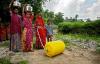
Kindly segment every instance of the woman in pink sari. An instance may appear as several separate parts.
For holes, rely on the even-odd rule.
[[[10,42],[10,50],[15,52],[20,51],[21,39],[21,16],[18,15],[18,8],[16,7],[14,7],[12,12],[11,17],[10,30],[10,39],[11,37]]]
[[[24,29],[22,39],[23,39],[22,46],[23,48],[21,49],[25,52],[33,51],[32,44],[33,46],[33,34],[32,23],[33,17],[31,12],[30,11],[26,11],[24,15],[23,16]]]

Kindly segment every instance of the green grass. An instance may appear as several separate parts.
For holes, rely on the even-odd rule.
[[[62,34],[58,34],[56,35],[55,36],[55,37],[57,40],[60,39],[62,40],[67,38],[67,40],[73,39],[76,40],[74,39],[85,40],[92,40],[98,42],[96,43],[100,43],[100,36],[96,35],[92,35],[80,34],[68,34],[64,35]]]
[[[11,41],[3,41],[0,45],[0,47],[8,47],[9,46],[9,42]]]
[[[18,63],[20,64],[28,64],[28,61],[27,60],[23,60]]]
[[[0,64],[11,64],[10,59],[7,57],[3,57],[5,58],[0,58]]]
[[[0,64],[12,64],[10,60],[10,58],[6,57],[2,57],[4,58],[0,58]],[[19,62],[17,63],[19,64],[28,64],[28,61],[27,60],[23,60]]]
[[[95,35],[91,35],[81,34],[67,34],[65,35],[61,34],[58,34],[54,35],[57,41],[58,40],[63,40],[65,43],[66,48],[70,46],[71,45],[78,46],[75,44],[71,43],[71,41],[76,40],[77,42],[77,40],[82,42],[85,41],[96,41],[97,47],[96,48],[96,52],[100,53],[100,36]],[[81,49],[81,46],[80,47]]]
[[[96,35],[92,35],[80,34],[67,34],[67,35],[72,37],[73,38],[81,39],[86,40],[93,40],[97,42],[98,43],[100,43],[100,36]]]
[[[56,40],[60,40],[64,41],[66,48],[71,44],[69,44],[70,42],[65,38],[68,36],[61,34],[56,34],[54,35],[55,39]]]

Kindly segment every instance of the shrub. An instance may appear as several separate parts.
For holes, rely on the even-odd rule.
[[[90,34],[100,35],[100,20],[96,20],[95,22],[63,22],[58,25],[59,30],[58,28],[59,32],[66,34],[64,33],[79,33],[84,34],[88,34],[92,35]]]
[[[22,61],[20,61],[19,64],[28,64],[28,61],[24,60]]]
[[[100,53],[100,47],[96,47],[96,52],[99,53]]]
[[[81,22],[63,22],[59,24],[58,27],[60,32],[65,33],[71,33],[69,32],[75,33],[79,32],[81,27],[85,24],[87,23]]]
[[[0,64],[11,64],[10,59],[6,57],[2,58],[0,58]]]

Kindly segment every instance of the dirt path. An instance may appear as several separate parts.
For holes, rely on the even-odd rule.
[[[100,64],[100,55],[95,54],[95,53],[85,49],[82,49],[76,46],[71,47],[73,48],[67,49],[65,50],[64,53],[54,57],[50,58],[46,56],[45,55],[43,50],[36,50],[33,52],[24,53],[26,52],[22,53],[23,52],[17,53],[15,55],[11,57],[11,61],[14,63],[15,63],[21,60],[28,60],[29,62],[29,64]]]
[[[29,52],[25,53],[27,52],[22,52],[14,53],[8,50],[10,49],[7,48],[3,48],[5,47],[2,48],[1,46],[0,51],[0,57],[6,56],[6,55],[11,57],[11,62],[14,64],[18,63],[19,61],[26,60],[30,63],[28,64],[100,64],[100,54],[97,54],[92,50],[85,48],[87,47],[83,48],[82,46],[80,47],[81,46],[71,45],[69,47],[65,49],[64,53],[61,54],[57,56],[51,58],[46,56],[44,53],[44,50],[43,49],[39,50],[34,50],[34,52]],[[77,44],[79,45],[81,43]],[[83,44],[82,44],[83,46],[85,45]]]

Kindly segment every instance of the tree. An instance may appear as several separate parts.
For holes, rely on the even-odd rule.
[[[47,11],[46,9],[43,13],[44,18],[48,18],[49,12],[48,8]]]
[[[19,0],[20,2],[24,4],[27,3],[32,5],[33,9],[34,14],[35,13],[44,11],[43,10],[42,5],[47,1],[51,1],[49,0]]]
[[[9,9],[9,5],[11,1],[12,0],[5,0],[7,1],[3,0],[0,0],[0,13],[1,23],[8,24],[10,21],[10,16]]]
[[[59,24],[59,23],[64,21],[63,14],[64,13],[59,12],[55,15],[54,24]]]
[[[75,21],[77,21],[77,19],[79,16],[77,13],[75,16]]]
[[[55,17],[54,12],[50,11],[49,14],[49,18],[54,19],[54,15]]]
[[[89,18],[87,18],[87,22],[91,22],[91,19]]]
[[[52,18],[53,20],[54,16],[54,12],[53,11],[45,10],[43,14],[44,14],[44,18],[49,18],[47,19]]]
[[[23,4],[27,3],[27,4],[31,4],[33,8],[33,11],[34,13],[41,12],[43,11],[42,5],[45,4],[46,1],[50,1],[50,0],[19,0],[19,2],[21,2],[23,7]],[[13,1],[13,0],[7,0],[5,1],[5,0],[0,0],[0,17],[3,16],[5,17],[4,13],[5,14],[5,11],[4,8],[9,7],[9,5],[11,3],[11,1]],[[5,21],[5,24],[6,22],[9,22],[4,19],[4,21],[1,22],[4,22]],[[9,10],[6,10],[7,13],[9,12]],[[8,15],[8,14],[6,14],[6,15]],[[8,18],[7,16],[6,18]],[[2,13],[3,13],[3,14]],[[1,15],[2,14],[2,15]]]

